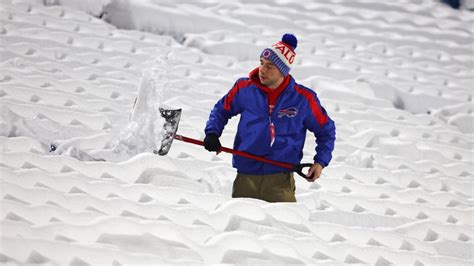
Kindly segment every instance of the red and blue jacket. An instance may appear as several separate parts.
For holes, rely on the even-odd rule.
[[[315,136],[317,145],[314,161],[325,167],[331,161],[335,140],[335,125],[321,105],[316,93],[312,90],[296,83],[292,76],[288,75],[277,95],[268,93],[272,91],[260,84],[258,77],[258,68],[250,73],[250,77],[237,80],[232,89],[222,98],[216,104],[211,112],[205,130],[205,134],[214,134],[220,137],[225,126],[231,117],[241,114],[236,136],[234,142],[234,149],[243,151],[277,161],[293,164],[299,164],[303,156],[303,151],[306,135],[306,130],[313,132]],[[234,155],[233,160],[233,165],[239,173],[255,175],[271,174],[290,171],[287,169]],[[271,104],[269,98],[273,98],[275,103]]]

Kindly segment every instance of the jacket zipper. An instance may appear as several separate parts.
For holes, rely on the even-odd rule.
[[[272,147],[276,137],[275,127],[273,121],[272,123],[271,115],[269,116],[270,130],[270,136],[271,138],[270,147]]]
[[[275,126],[272,120],[272,117],[275,111],[278,104],[279,103],[281,102],[281,98],[285,95],[282,95],[286,92],[282,92],[279,96],[274,106],[269,106],[269,124],[271,141],[270,142],[270,147],[272,147],[275,141],[276,137],[276,133]]]

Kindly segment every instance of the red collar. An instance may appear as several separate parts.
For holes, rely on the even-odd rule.
[[[259,73],[259,69],[258,67],[256,68],[250,72],[249,77],[254,84],[258,85],[256,86],[268,94],[274,94],[278,95],[288,86],[290,79],[290,75],[286,76],[283,81],[276,89],[272,89],[267,87],[262,84],[261,84],[258,73]]]
[[[249,77],[254,84],[260,89],[265,92],[268,98],[268,103],[270,107],[270,112],[272,112],[273,108],[276,104],[276,102],[281,93],[285,90],[289,83],[290,79],[290,75],[286,76],[283,81],[276,89],[272,89],[265,86],[260,83],[260,80],[258,75],[259,71],[259,70],[258,66],[257,68],[250,72]]]

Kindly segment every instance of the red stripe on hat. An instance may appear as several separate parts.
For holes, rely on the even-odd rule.
[[[291,45],[288,44],[282,41],[280,41],[276,43],[275,42],[274,46],[278,44],[284,45],[288,48],[293,52],[294,52],[294,50]]]
[[[295,90],[300,94],[305,97],[307,101],[308,101],[311,108],[312,112],[316,119],[319,125],[322,126],[328,122],[328,116],[323,114],[321,106],[318,103],[316,99],[311,92],[308,91],[302,88],[295,84]]]
[[[231,105],[235,97],[239,90],[250,85],[251,84],[251,80],[250,79],[248,80],[240,80],[237,82],[226,96],[224,100],[224,110],[228,111],[231,109]]]

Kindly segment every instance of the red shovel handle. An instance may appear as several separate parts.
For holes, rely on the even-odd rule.
[[[231,149],[226,147],[220,147],[222,148],[218,151],[221,152],[225,152],[244,157],[256,160],[262,162],[270,164],[297,172],[301,177],[307,178],[302,172],[302,168],[312,166],[312,164],[306,164],[294,165],[286,163],[275,161],[258,156],[245,152]],[[194,144],[204,146],[204,142],[203,141],[179,135],[175,135],[175,139]]]

